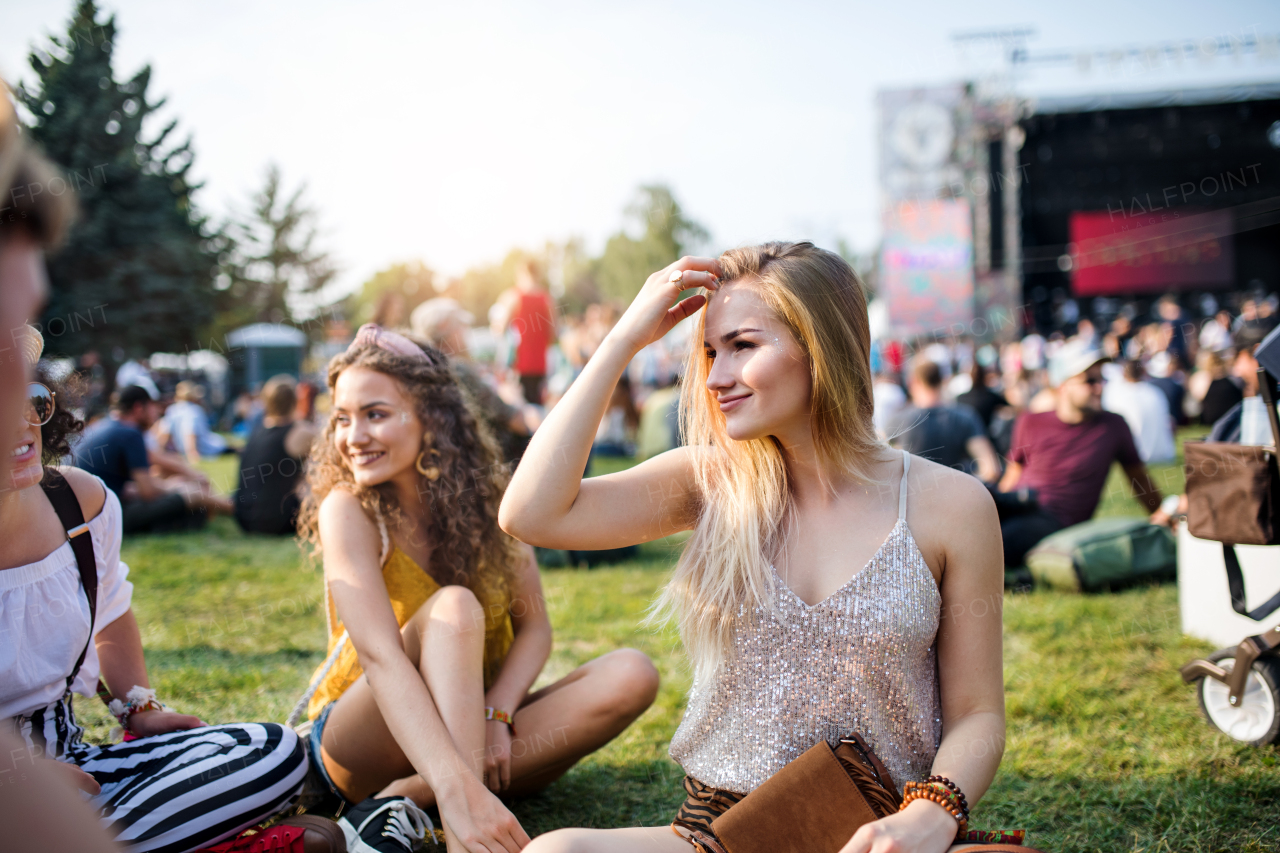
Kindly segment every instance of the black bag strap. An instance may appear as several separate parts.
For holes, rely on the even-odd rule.
[[[1242,570],[1233,544],[1223,543],[1223,552],[1232,607],[1234,611],[1255,621],[1261,621],[1280,608],[1280,591],[1275,594],[1271,599],[1251,611],[1247,609],[1245,587]]]
[[[45,495],[53,507],[66,531],[76,559],[83,587],[88,600],[90,616],[89,637],[66,681],[67,690],[69,691],[86,657],[89,646],[94,640],[94,629],[96,621],[98,574],[91,536],[77,497],[64,476],[54,468],[45,467],[41,485]]]

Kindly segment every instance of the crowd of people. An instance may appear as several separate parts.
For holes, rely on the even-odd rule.
[[[1165,296],[1155,302],[1150,323],[1137,324],[1131,311],[1117,315],[1102,335],[1091,320],[1081,319],[1072,334],[1030,335],[999,347],[963,339],[931,342],[913,352],[892,344],[883,347],[876,360],[875,423],[882,438],[913,453],[976,476],[990,487],[1001,514],[1005,561],[1010,568],[1021,566],[1029,550],[1050,534],[1092,518],[1114,463],[1120,463],[1135,498],[1158,523],[1169,523],[1179,503],[1166,504],[1146,465],[1172,463],[1176,457],[1175,429],[1193,423],[1209,427],[1211,440],[1270,444],[1270,429],[1259,397],[1255,350],[1277,323],[1275,298],[1246,298],[1239,315],[1217,310],[1198,324],[1185,320],[1174,296]]]
[[[13,450],[0,458],[0,717],[1,822],[18,849],[97,851],[408,851],[427,839],[473,853],[721,850],[716,819],[814,749],[864,741],[894,804],[841,837],[842,853],[932,850],[1023,835],[969,827],[969,814],[997,775],[1005,740],[1001,619],[988,603],[1002,600],[1004,569],[1047,533],[1089,518],[1115,461],[1155,519],[1170,515],[1145,466],[1168,453],[1156,434],[1185,418],[1209,418],[1223,441],[1259,436],[1255,350],[1275,307],[1263,300],[1188,332],[1172,299],[1161,300],[1149,325],[1121,314],[1104,335],[1082,320],[1071,337],[1031,335],[1002,347],[935,341],[915,350],[872,341],[864,285],[842,257],[807,243],[768,243],[675,262],[650,276],[625,311],[597,305],[580,320],[560,318],[534,264],[525,265],[488,320],[501,344],[496,364],[479,364],[468,350],[473,317],[447,297],[419,304],[400,331],[369,323],[327,364],[320,405],[290,376],[273,377],[256,393],[234,493],[221,496],[197,465],[230,449],[213,428],[198,385],[180,383],[170,404],[140,364],[120,378],[108,412],[85,426],[73,377],[50,376],[34,318],[45,295],[43,252],[57,246],[73,214],[69,196],[27,194],[0,229],[0,321],[21,357],[0,361],[0,415],[10,423]],[[122,536],[197,526],[221,512],[253,533],[297,535],[322,564],[328,651],[287,723],[208,723],[168,708],[150,684]],[[641,651],[617,648],[534,691],[553,644],[535,551],[598,552],[631,548],[682,531],[690,534],[657,608],[677,624],[694,674],[684,717],[669,746],[687,796],[668,826],[611,830],[563,828],[531,840],[510,809],[510,798],[536,794],[623,731],[656,700],[659,672]],[[11,115],[0,117],[0,189],[49,181],[57,173],[21,139]],[[123,741],[91,745],[76,720],[72,695],[99,696],[119,722]],[[629,470],[587,478],[593,455],[641,455]]]

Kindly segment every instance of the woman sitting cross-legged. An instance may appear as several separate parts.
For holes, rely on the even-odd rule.
[[[68,439],[84,426],[58,399],[57,384],[46,378],[29,386],[25,415],[2,424],[13,478],[0,493],[0,680],[0,721],[8,725],[23,749],[7,754],[5,764],[20,775],[32,761],[48,758],[51,766],[87,794],[107,829],[125,851],[187,851],[215,844],[285,808],[300,791],[308,769],[304,745],[291,728],[267,722],[207,726],[194,716],[175,713],[161,706],[150,687],[138,625],[132,610],[128,568],[120,559],[122,520],[119,499],[98,478],[78,469],[41,466],[68,454]],[[104,679],[122,726],[132,739],[105,747],[85,743],[72,706],[72,692],[91,697]],[[29,365],[39,359],[39,336],[29,329],[23,343]],[[12,776],[0,784],[23,784]]]
[[[984,793],[996,773],[1005,739],[1001,657],[1002,551],[994,503],[978,479],[886,447],[874,434],[868,315],[862,283],[842,258],[807,243],[774,243],[728,251],[718,259],[686,258],[653,275],[535,435],[502,502],[500,521],[506,531],[532,544],[561,549],[617,548],[693,530],[661,602],[676,618],[693,665],[693,687],[669,751],[685,770],[688,799],[675,827],[557,831],[535,839],[528,851],[607,851],[613,853],[690,852],[690,833],[707,834],[711,819],[824,739],[830,744],[859,733],[887,767],[896,784],[916,783],[902,811],[866,823],[843,842],[843,853],[943,853],[965,827],[967,807]],[[595,429],[626,366],[638,351],[699,312],[684,375],[681,410],[686,444],[623,472],[582,480]],[[706,291],[679,301],[690,287]]]
[[[645,655],[625,648],[592,660],[548,687],[529,693],[551,650],[551,628],[531,548],[508,537],[496,524],[506,477],[492,439],[473,413],[444,354],[373,325],[365,325],[347,351],[330,362],[327,378],[333,401],[331,420],[314,446],[299,529],[322,553],[330,621],[330,657],[316,674],[308,708],[312,760],[330,788],[355,851],[392,849],[387,838],[408,847],[428,826],[418,807],[437,804],[450,851],[518,851],[529,838],[496,794],[521,795],[540,791],[583,757],[614,738],[653,702],[659,678]]]

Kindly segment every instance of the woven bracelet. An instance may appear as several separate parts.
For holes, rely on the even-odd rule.
[[[484,709],[486,721],[498,721],[506,724],[510,730],[514,733],[514,725],[510,713],[486,706]]]

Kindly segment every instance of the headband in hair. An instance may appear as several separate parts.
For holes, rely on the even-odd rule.
[[[429,361],[429,357],[424,350],[404,336],[373,323],[367,323],[360,327],[348,350],[367,345],[372,345],[397,355],[416,360]]]

